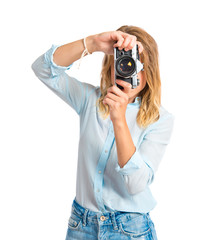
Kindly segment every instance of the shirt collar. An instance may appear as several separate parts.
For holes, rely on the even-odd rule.
[[[128,107],[139,106],[141,101],[141,97],[136,97],[134,101],[135,102],[130,103],[127,105]]]

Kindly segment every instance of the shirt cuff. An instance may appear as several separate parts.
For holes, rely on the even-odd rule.
[[[73,63],[66,67],[58,65],[53,61],[53,55],[56,49],[62,45],[55,45],[53,44],[51,48],[44,54],[45,62],[49,65],[50,65],[52,77],[58,76],[58,75],[62,74],[65,70],[69,70],[73,64]]]
[[[135,152],[130,159],[124,166],[123,168],[120,167],[118,163],[117,162],[117,167],[114,169],[118,172],[123,175],[129,175],[136,171],[137,170],[145,166],[142,165],[145,165],[147,169],[148,167],[141,156],[140,155],[138,151],[135,151]]]

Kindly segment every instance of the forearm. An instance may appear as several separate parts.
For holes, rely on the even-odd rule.
[[[92,35],[86,37],[86,42],[87,48],[90,53],[92,53],[96,51],[101,51],[105,53],[106,54],[113,54],[113,50],[114,46],[117,47],[126,47],[124,44],[124,40],[125,38],[129,38],[129,35],[124,33],[120,31],[109,31],[111,32],[106,32],[98,34]],[[80,58],[84,50],[84,46],[83,39],[78,40],[58,47],[55,51],[53,55],[53,60],[57,65],[67,67]]]
[[[84,46],[83,39],[81,39],[70,43],[68,43],[57,48],[53,55],[53,60],[57,65],[66,67],[68,66],[80,58],[84,50]],[[86,38],[86,43],[88,51],[91,53],[95,51],[96,51],[95,46],[95,35],[91,35]]]
[[[117,150],[118,162],[120,167],[123,168],[124,166],[130,159],[135,152],[136,151],[136,147],[134,145],[129,129],[125,118],[124,120],[116,123],[113,123],[114,128],[115,138]]]

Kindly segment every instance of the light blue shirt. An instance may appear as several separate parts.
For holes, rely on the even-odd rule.
[[[88,83],[81,82],[65,73],[72,65],[65,67],[56,65],[53,60],[53,54],[57,47],[62,45],[53,45],[50,49],[36,59],[32,65],[32,69],[38,78],[56,94],[67,103],[76,111],[80,118],[80,135],[78,153],[76,192],[76,201],[84,207],[96,212],[121,211],[147,213],[155,207],[157,203],[152,194],[149,187],[153,180],[159,165],[164,155],[165,151],[170,139],[174,123],[174,115],[170,114],[162,105],[160,108],[160,117],[158,121],[143,129],[138,126],[136,122],[136,118],[140,105],[140,99],[137,97],[134,102],[127,105],[126,114],[126,119],[136,150],[132,157],[122,168],[118,165],[117,152],[113,127],[112,122],[109,117],[105,120],[100,117],[96,105],[96,101],[101,95],[100,86],[94,86]]]

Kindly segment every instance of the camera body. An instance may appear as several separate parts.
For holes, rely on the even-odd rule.
[[[133,89],[139,86],[139,79],[137,79],[137,75],[141,70],[143,71],[144,70],[143,65],[139,60],[139,56],[138,45],[136,44],[133,48],[133,49],[126,51],[124,49],[120,50],[118,48],[114,48],[114,68],[115,80],[117,79],[123,80],[131,84]],[[123,89],[123,87],[119,85],[115,81],[115,85],[121,89]]]

